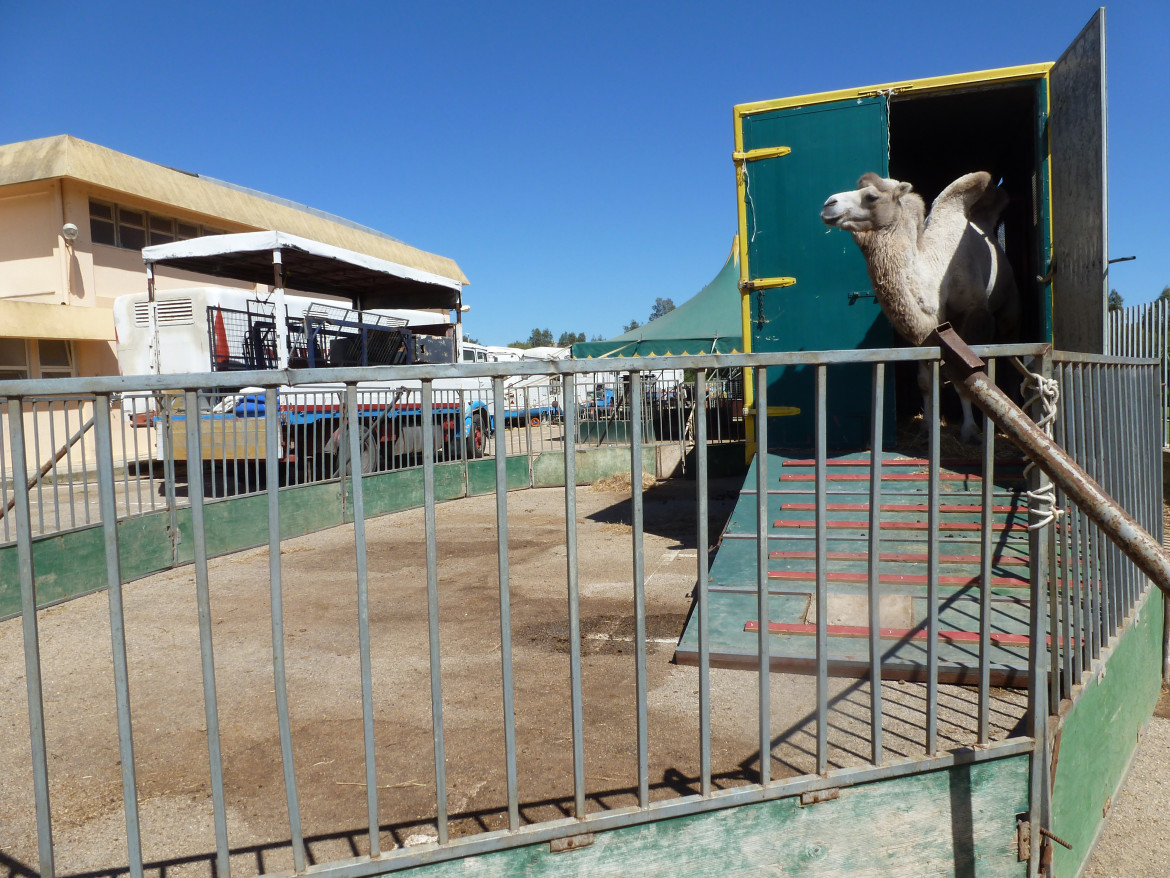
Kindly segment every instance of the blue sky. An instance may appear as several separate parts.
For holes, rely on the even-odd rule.
[[[656,297],[688,298],[718,273],[735,233],[732,106],[739,103],[890,81],[1055,60],[1099,5],[1081,0],[869,3],[849,2],[735,4],[611,2],[579,3],[360,3],[248,2],[54,4],[0,0],[0,143],[67,133],[139,157],[288,198],[366,225],[457,260],[469,278],[467,332],[490,344],[525,338],[534,326],[612,336],[633,317],[644,322]],[[1163,184],[1170,166],[1170,1],[1120,0],[1107,6],[1111,256],[1138,256],[1113,268],[1111,282],[1129,304],[1152,300],[1170,281],[1170,234],[1164,225]]]

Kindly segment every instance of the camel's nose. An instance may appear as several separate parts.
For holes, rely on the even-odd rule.
[[[836,204],[837,199],[836,194],[828,198],[824,203],[824,207],[827,208]]]

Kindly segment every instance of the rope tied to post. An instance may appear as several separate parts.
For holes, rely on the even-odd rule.
[[[1024,398],[1021,409],[1028,412],[1035,403],[1040,402],[1041,416],[1036,422],[1049,438],[1053,437],[1053,423],[1057,415],[1060,392],[1059,382],[1052,378],[1047,378],[1027,368],[1018,357],[1011,357],[1012,364],[1024,377],[1019,389]],[[1029,502],[1029,513],[1031,520],[1028,526],[1029,531],[1038,530],[1052,523],[1065,512],[1056,507],[1055,486],[1045,473],[1041,470],[1039,487],[1035,490],[1026,492]],[[1024,475],[1028,477],[1037,465],[1030,460],[1024,470]]]

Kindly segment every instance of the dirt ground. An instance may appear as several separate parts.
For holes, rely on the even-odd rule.
[[[289,699],[300,809],[312,863],[368,852],[353,526],[287,540],[281,549]],[[145,859],[151,876],[213,875],[214,839],[193,568],[186,567],[126,585],[124,592],[136,773]],[[442,711],[452,836],[507,826],[495,497],[487,496],[440,505],[437,514]],[[106,594],[71,601],[39,615],[54,842],[58,875],[109,875],[125,870],[127,859]],[[382,849],[435,838],[436,793],[428,653],[424,513],[414,510],[367,522],[379,838]],[[293,868],[274,694],[267,549],[212,560],[209,575],[220,731],[233,873],[243,876]],[[517,756],[522,822],[535,822],[573,814],[564,491],[537,488],[508,495]],[[577,489],[588,810],[636,804],[637,770],[631,519],[628,484]],[[678,481],[653,486],[645,493],[648,727],[651,798],[698,792],[698,671],[671,661],[690,609],[696,577],[694,482]],[[21,625],[15,618],[0,629],[0,869],[12,876],[37,873],[37,851]],[[758,690],[754,673],[712,670],[713,781],[718,788],[753,783],[758,779]],[[815,680],[797,675],[771,675],[772,777],[816,770]],[[832,766],[864,764],[869,758],[868,683],[834,679],[828,731]],[[915,684],[884,683],[886,758],[922,754],[925,689]],[[974,741],[976,700],[973,690],[941,686],[940,747]],[[1018,727],[1026,703],[1022,692],[1000,692],[991,712],[999,739]],[[741,485],[735,479],[711,484],[711,532],[717,538]]]

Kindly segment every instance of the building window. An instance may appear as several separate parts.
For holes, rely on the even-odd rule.
[[[40,368],[40,377],[46,378],[61,377],[71,377],[75,374],[72,344],[68,341],[62,340],[42,339],[37,342]]]
[[[91,240],[95,243],[116,246],[117,241],[114,217],[115,209],[113,205],[90,200]]]
[[[149,218],[149,236],[151,245],[167,243],[171,243],[176,239],[175,232],[175,220],[170,218],[151,215]]]
[[[147,237],[146,226],[146,213],[139,211],[135,211],[120,207],[117,211],[118,221],[118,246],[128,249],[140,250],[146,246]]]
[[[162,244],[204,236],[226,234],[223,230],[105,202],[90,200],[89,204],[91,239],[93,243],[113,246],[124,249],[139,250],[146,246]]]
[[[29,378],[28,350],[24,339],[6,338],[0,338],[0,380],[20,380]]]

